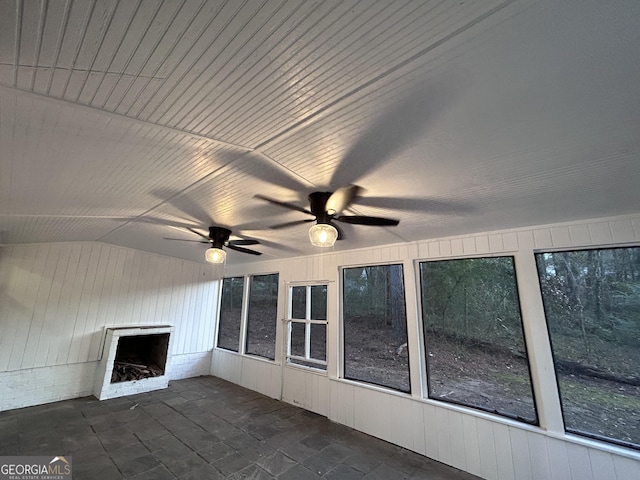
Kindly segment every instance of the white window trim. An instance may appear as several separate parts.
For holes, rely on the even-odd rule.
[[[325,333],[328,320],[316,320],[311,318],[311,289],[315,286],[322,286],[326,287],[328,292],[328,283],[312,282],[314,283],[296,283],[288,283],[288,300],[286,324],[286,345],[285,360],[288,365],[292,365],[303,368],[316,368],[326,372],[327,366],[327,361],[318,359],[311,357],[310,347],[311,339],[311,325],[325,325]],[[293,323],[305,324],[305,356],[291,355],[291,336]],[[292,312],[293,304],[293,288],[299,288],[305,286],[305,319],[293,318]],[[298,364],[290,360],[296,360],[315,364],[319,367]],[[325,342],[325,357],[327,354],[327,346]]]

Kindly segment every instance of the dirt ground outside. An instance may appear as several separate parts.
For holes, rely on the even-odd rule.
[[[527,360],[522,356],[504,350],[462,347],[451,340],[441,338],[428,344],[429,394],[432,398],[473,407],[537,425],[537,419]],[[581,434],[626,442],[635,448],[640,448],[640,387],[632,385],[620,386],[617,382],[603,380],[594,376],[563,373],[558,376],[564,407],[563,413],[568,431]],[[363,327],[355,328],[345,333],[356,338],[349,349],[345,347],[345,377],[405,391],[410,389],[408,358],[408,349],[390,336],[380,335]]]
[[[537,423],[527,361],[524,357],[505,351],[463,347],[444,337],[430,343],[427,348],[429,375],[429,394],[432,398],[473,407],[530,423]],[[640,448],[640,386],[625,385],[582,374],[561,372],[558,378],[564,409],[563,413],[567,430],[626,442],[636,448]],[[394,339],[390,327],[386,335],[371,329],[364,322],[348,325],[345,337],[354,341],[345,341],[345,377],[406,392],[410,389],[408,346]],[[272,356],[275,342],[275,323],[271,322],[254,322],[252,333],[254,341],[252,353],[267,357]],[[237,343],[238,333],[228,329],[222,332],[221,345]],[[326,348],[326,338],[311,336],[312,350]]]
[[[409,361],[407,345],[405,341],[394,338],[391,326],[385,329],[380,327],[373,329],[368,326],[366,321],[359,319],[353,319],[345,324],[345,340],[344,367],[345,377],[351,379],[389,387],[406,392],[410,392]]]

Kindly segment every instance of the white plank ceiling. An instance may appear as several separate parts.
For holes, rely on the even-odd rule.
[[[202,262],[205,245],[163,238],[198,239],[179,225],[222,225],[245,237],[261,239],[263,259],[318,253],[307,241],[307,224],[272,231],[270,225],[306,218],[299,212],[283,209],[253,197],[259,194],[305,206],[307,194],[356,183],[365,189],[349,213],[397,218],[400,226],[384,228],[342,224],[346,238],[336,244],[336,250],[640,211],[640,4],[637,0],[460,1],[446,0],[229,0],[0,0],[0,243],[99,241]],[[228,262],[254,261],[256,257],[230,251]]]

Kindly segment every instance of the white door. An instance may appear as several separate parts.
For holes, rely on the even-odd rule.
[[[327,372],[327,283],[317,284],[301,284],[289,285],[287,295],[287,315],[285,319],[285,342],[282,378],[282,400],[294,404],[323,415],[327,415],[329,386]]]

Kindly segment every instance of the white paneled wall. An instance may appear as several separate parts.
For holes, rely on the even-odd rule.
[[[282,365],[282,356],[277,354],[275,362],[266,362],[214,348],[212,355],[212,374],[274,397],[325,415],[334,421],[386,440],[487,479],[640,480],[640,452],[564,434],[555,377],[533,255],[539,249],[640,244],[640,215],[637,215],[447,238],[347,252],[329,252],[318,256],[227,267],[226,276],[280,271],[281,304],[285,302],[288,282],[322,281],[328,283],[328,364],[327,375]],[[531,426],[482,412],[426,399],[425,375],[419,347],[410,348],[412,394],[402,394],[340,378],[339,267],[367,264],[402,262],[405,269],[409,338],[414,344],[420,341],[419,312],[416,306],[415,265],[416,260],[502,254],[515,256],[523,316],[541,426]],[[283,322],[278,322],[277,341],[284,345]]]
[[[6,246],[0,248],[0,410],[45,402],[90,393],[93,377],[89,379],[86,390],[75,385],[72,390],[64,387],[65,367],[80,364],[95,364],[101,352],[104,327],[113,325],[166,324],[175,326],[171,355],[177,359],[169,376],[176,378],[209,373],[210,353],[213,343],[216,303],[219,284],[213,267],[100,243],[62,243]],[[50,374],[60,382],[60,391],[50,395],[44,391],[21,394],[23,383],[38,385],[36,379]],[[69,375],[76,370],[68,369]]]

